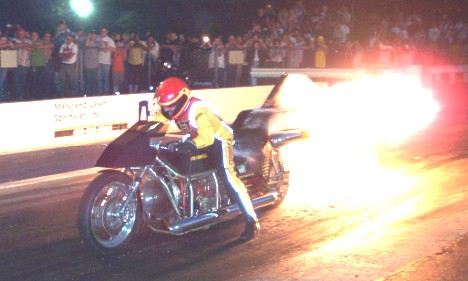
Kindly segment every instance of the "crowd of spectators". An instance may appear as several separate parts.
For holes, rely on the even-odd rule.
[[[138,34],[134,32],[109,34],[106,27],[85,32],[82,28],[71,32],[65,22],[60,22],[54,33],[46,32],[40,37],[36,31],[29,32],[18,25],[12,26],[0,36],[0,50],[17,50],[17,67],[11,68],[0,67],[0,102],[45,99],[52,98],[131,93],[148,90],[153,87],[168,74],[164,62],[172,65],[171,74],[189,77],[193,83],[207,82],[212,87],[233,87],[250,85],[250,70],[254,67],[279,68],[343,68],[377,66],[389,67],[425,63],[445,52],[451,54],[459,61],[467,59],[467,43],[468,23],[463,19],[452,18],[446,13],[431,21],[415,13],[408,14],[400,13],[389,16],[377,16],[355,19],[348,6],[304,5],[303,0],[298,0],[291,6],[275,7],[268,5],[260,6],[251,21],[251,28],[244,33],[220,36],[177,34],[169,31],[163,38],[157,40],[153,33]]]

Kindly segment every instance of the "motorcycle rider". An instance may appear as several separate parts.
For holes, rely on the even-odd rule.
[[[210,108],[206,103],[192,96],[186,82],[179,78],[171,77],[162,82],[155,93],[154,100],[162,108],[152,120],[157,122],[166,123],[173,120],[181,130],[191,134],[192,137],[182,142],[177,142],[173,143],[171,148],[175,151],[189,151],[206,147],[212,145],[216,139],[222,143],[222,152],[221,154],[223,166],[220,170],[220,174],[224,177],[225,181],[233,193],[246,221],[246,225],[245,230],[240,237],[241,240],[249,240],[253,238],[260,227],[258,220],[245,186],[237,176],[234,169],[233,150],[233,133],[231,128],[215,113]]]

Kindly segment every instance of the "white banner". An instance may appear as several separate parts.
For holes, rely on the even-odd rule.
[[[139,120],[139,107],[141,102],[147,103],[152,115],[156,109],[152,107],[153,93],[112,96],[86,97],[27,102],[7,103],[0,104],[0,120],[2,120],[0,140],[0,153],[5,153],[45,148],[61,145],[78,145],[82,143],[112,139],[118,136],[126,129]],[[241,110],[259,107],[266,98],[273,86],[259,86],[253,87],[195,90],[191,91],[193,95],[210,103],[227,123],[232,123]],[[173,132],[177,130],[176,125],[171,125],[168,131]]]

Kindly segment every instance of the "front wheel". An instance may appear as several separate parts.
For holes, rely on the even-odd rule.
[[[103,254],[108,254],[120,249],[131,240],[131,239],[137,232],[141,216],[141,208],[137,194],[132,194],[130,185],[131,179],[124,174],[116,172],[105,172],[92,181],[86,190],[81,200],[78,218],[78,227],[81,238],[85,244]],[[126,207],[123,208],[124,202],[132,195]]]

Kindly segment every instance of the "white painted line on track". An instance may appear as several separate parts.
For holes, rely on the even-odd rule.
[[[93,168],[85,169],[68,172],[57,174],[44,176],[11,182],[3,183],[0,184],[0,190],[8,189],[13,188],[24,186],[39,182],[45,182],[58,180],[80,176],[92,174],[105,169],[101,167],[95,167]]]

